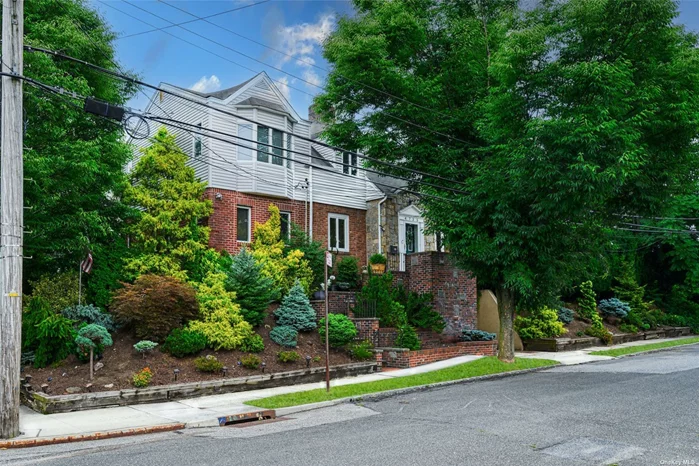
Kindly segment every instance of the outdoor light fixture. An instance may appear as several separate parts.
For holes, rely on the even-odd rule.
[[[267,363],[263,362],[261,364],[262,371],[263,373],[265,372],[266,364]]]
[[[223,366],[222,371],[224,377],[227,376],[228,369],[227,366]]]
[[[181,371],[177,368],[176,367],[173,371],[174,375],[174,380],[176,383],[178,376],[178,375],[180,372]]]
[[[306,363],[307,368],[310,367],[311,357],[312,356],[308,355],[305,357]]]
[[[223,195],[221,193],[217,192],[215,195],[215,199],[217,200],[221,200],[223,199]]]
[[[241,364],[242,366],[241,361],[237,361],[237,366],[241,366]]]

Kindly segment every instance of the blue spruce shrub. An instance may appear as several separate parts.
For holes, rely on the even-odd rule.
[[[491,341],[496,338],[496,334],[480,330],[462,329],[461,341]]]
[[[272,329],[269,335],[272,340],[276,343],[282,346],[289,347],[297,347],[297,338],[298,334],[297,330],[293,327],[289,326],[277,326]]]
[[[558,309],[558,320],[565,324],[569,324],[573,322],[574,318],[574,311],[568,308],[562,307]]]
[[[616,317],[622,319],[626,317],[631,310],[629,304],[620,300],[616,298],[613,298],[600,301],[598,306],[602,315],[605,317]]]

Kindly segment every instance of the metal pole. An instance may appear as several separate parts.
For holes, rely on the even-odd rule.
[[[0,438],[7,439],[19,436],[21,332],[23,208],[23,91],[21,79],[3,75],[1,79],[2,89],[0,132],[1,143],[0,154],[0,316]],[[2,72],[23,75],[24,0],[3,0],[2,5]]]
[[[328,280],[328,256],[332,257],[328,251],[326,251],[325,270],[325,354],[326,376],[326,391],[329,392],[330,390],[330,383],[329,360],[329,339],[328,298],[329,291]]]

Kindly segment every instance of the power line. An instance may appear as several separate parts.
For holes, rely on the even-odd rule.
[[[181,29],[214,44],[229,50],[248,59],[285,74],[307,84],[318,88],[322,90],[327,90],[322,86],[267,63],[243,52],[241,52],[227,45],[212,39],[182,26],[177,26]],[[475,146],[474,144],[424,126],[389,113],[385,111],[385,115],[389,117],[433,134],[471,146]],[[161,31],[163,32],[196,47],[234,64],[257,73],[257,71],[213,52],[207,49],[187,41],[178,36],[166,31]],[[126,0],[121,0],[125,3],[135,8],[151,15],[163,21],[175,25],[177,24],[142,7],[136,5]],[[97,1],[113,9],[151,26],[152,25],[135,16],[133,16],[101,0]],[[313,97],[314,95],[288,85],[287,83],[275,81],[283,85]],[[351,98],[346,99],[361,105],[361,102]],[[424,139],[431,142],[438,143],[440,142],[421,136]]]
[[[194,98],[153,85],[127,75],[123,73],[119,73],[92,63],[55,51],[38,47],[25,45],[25,50],[43,53],[81,64],[104,73],[141,86],[181,99],[225,115],[255,124],[259,123],[252,119],[215,106],[199,101]],[[398,170],[402,170],[406,172],[429,177],[443,181],[452,184],[467,186],[465,183],[420,170],[399,166],[392,163],[371,157],[349,150],[307,137],[295,134],[294,137],[307,142],[339,152],[344,152],[362,159],[366,160]]]
[[[160,3],[196,18],[193,20],[177,24],[179,25],[201,20],[218,28],[246,40],[293,59],[295,59],[307,65],[323,71],[330,74],[330,70],[319,65],[311,61],[305,60],[301,58],[297,58],[293,55],[241,34],[231,29],[207,20],[209,18],[215,15],[200,17],[184,9],[169,3],[164,0],[160,0]],[[387,96],[393,99],[401,101],[421,109],[443,116],[449,117],[451,116],[437,110],[430,108],[401,97],[395,95],[362,82],[360,82],[336,72],[337,76],[350,82]]]
[[[248,8],[269,2],[271,0],[264,0],[255,3],[249,4],[215,13],[207,16],[199,17],[195,19],[172,25],[159,28],[155,28],[148,30],[136,33],[125,35],[115,38],[115,40],[119,40],[129,38],[146,34],[154,32],[162,31],[166,29],[172,28],[180,25],[187,24],[210,18],[220,16],[229,13]]]

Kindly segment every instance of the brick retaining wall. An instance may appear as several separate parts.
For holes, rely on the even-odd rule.
[[[409,368],[440,361],[463,355],[471,355],[494,356],[497,350],[497,341],[486,341],[484,342],[458,342],[451,346],[413,351],[400,348],[384,348],[382,354],[381,359],[382,367]]]

